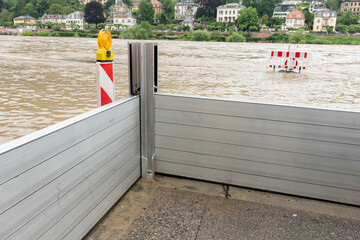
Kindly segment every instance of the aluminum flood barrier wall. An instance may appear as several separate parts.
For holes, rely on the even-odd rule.
[[[131,186],[140,176],[140,149],[139,96],[124,99],[73,118],[22,138],[0,146],[0,239],[81,239]]]
[[[155,147],[156,161],[155,166],[156,172],[207,180],[229,184],[273,191],[352,204],[360,205],[360,113],[268,104],[263,104],[194,97],[159,94],[155,94]]]

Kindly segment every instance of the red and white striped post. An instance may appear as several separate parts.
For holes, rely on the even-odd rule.
[[[100,31],[98,38],[98,48],[96,56],[97,62],[97,85],[98,107],[103,106],[114,101],[115,99],[115,89],[114,76],[113,57],[113,53],[111,49],[112,39],[109,31],[105,29]]]

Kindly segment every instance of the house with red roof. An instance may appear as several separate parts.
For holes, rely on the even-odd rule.
[[[154,16],[155,18],[156,14],[161,13],[165,13],[165,8],[162,3],[156,0],[152,0],[150,1],[153,6],[154,12]]]
[[[304,14],[300,11],[296,9],[294,9],[294,10],[287,14],[286,18],[286,22],[285,23],[287,28],[293,28],[297,29],[298,28],[305,27],[305,18]]]

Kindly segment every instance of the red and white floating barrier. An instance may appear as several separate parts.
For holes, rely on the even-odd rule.
[[[97,82],[98,102],[98,106],[103,106],[114,101],[115,97],[114,75],[113,64],[113,62],[97,62]]]
[[[307,69],[309,62],[311,58],[311,54],[307,52],[302,52],[280,51],[270,51],[268,57],[268,66],[274,70],[285,71],[296,71],[301,72],[299,71]]]

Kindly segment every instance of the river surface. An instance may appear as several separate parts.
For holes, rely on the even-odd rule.
[[[288,44],[234,43],[159,41],[159,92],[224,98],[250,101],[307,106],[356,111],[360,111],[360,46],[330,45],[291,45],[293,50],[312,52],[312,61],[309,69],[297,74],[273,72],[267,68],[267,55],[269,50],[288,50]],[[96,107],[95,58],[97,47],[97,39],[75,38],[56,38],[0,36],[0,144],[43,128],[87,111]],[[128,95],[127,40],[115,39],[113,43],[115,68],[116,100]]]

